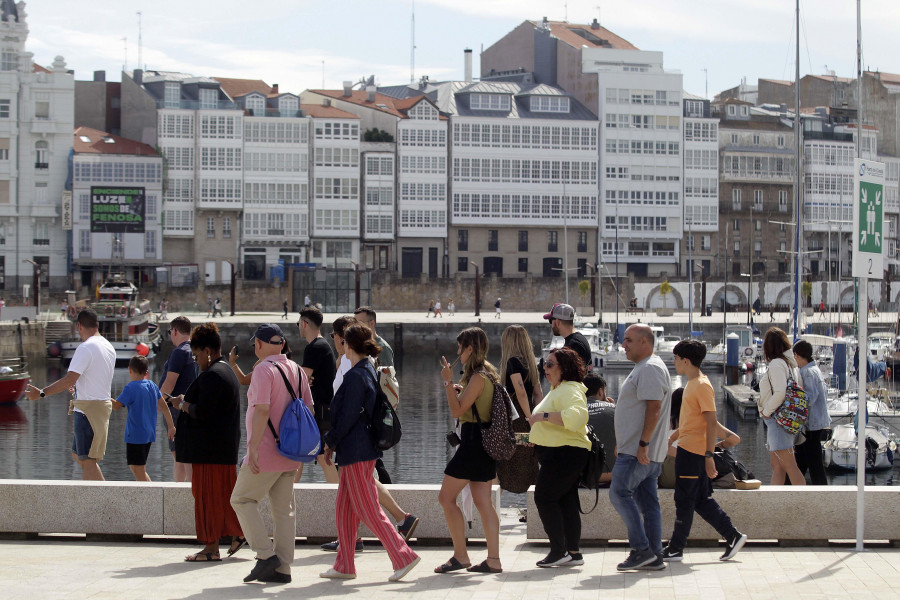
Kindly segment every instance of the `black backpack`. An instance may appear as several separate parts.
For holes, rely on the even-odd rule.
[[[579,480],[579,487],[595,490],[595,503],[589,511],[585,512],[579,507],[579,511],[583,514],[589,514],[595,509],[599,501],[599,490],[601,486],[600,480],[604,473],[609,472],[609,468],[606,463],[605,447],[589,424],[586,433],[591,445],[588,458]]]
[[[402,434],[400,420],[376,378],[371,376],[375,390],[375,402],[371,416],[364,411],[363,413],[369,421],[369,429],[376,447],[380,450],[390,449],[400,441]]]

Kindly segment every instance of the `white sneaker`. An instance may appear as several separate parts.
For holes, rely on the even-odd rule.
[[[358,576],[354,573],[343,573],[338,571],[332,567],[326,571],[319,573],[320,578],[337,579],[354,579]]]
[[[417,556],[414,560],[407,565],[395,571],[387,580],[393,582],[399,581],[406,575],[415,567],[419,564],[421,558]]]

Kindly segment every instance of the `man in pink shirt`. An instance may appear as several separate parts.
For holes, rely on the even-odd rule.
[[[275,439],[268,427],[268,421],[278,431],[283,413],[298,389],[305,404],[311,408],[313,404],[307,377],[297,365],[283,354],[284,336],[279,326],[274,324],[262,324],[252,338],[259,362],[253,370],[253,375],[248,392],[248,408],[246,416],[247,448],[231,498],[231,502],[247,541],[256,554],[257,563],[244,582],[257,581],[288,584],[291,580],[290,567],[294,557],[296,522],[293,488],[294,474],[300,464],[283,456],[277,451]],[[274,544],[270,537],[258,509],[258,504],[268,494],[274,526]],[[279,371],[283,373],[291,387],[289,392]]]

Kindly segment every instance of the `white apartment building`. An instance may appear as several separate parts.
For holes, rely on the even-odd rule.
[[[675,274],[679,260],[678,253],[683,235],[682,74],[663,70],[662,52],[586,47],[582,49],[582,73],[597,75],[600,112],[600,182],[602,237],[602,261],[624,263],[626,271],[637,276],[657,276],[664,273]]]
[[[70,285],[67,236],[62,229],[61,206],[68,170],[68,158],[71,150],[74,115],[74,79],[61,56],[57,56],[49,69],[33,64],[33,53],[24,50],[28,34],[24,3],[3,0],[0,4],[0,294],[8,299],[24,294],[24,286],[31,286],[35,269],[39,269],[41,286],[62,290]]]
[[[684,110],[683,133],[684,185],[684,237],[681,249],[682,274],[686,277],[689,272],[694,280],[698,280],[712,274],[712,268],[718,245],[717,235],[719,226],[718,178],[719,166],[718,133],[718,119],[710,118],[709,100],[685,92],[683,96]]]
[[[439,84],[428,90],[442,112],[451,115],[450,179],[451,183],[449,247],[449,273],[471,272],[470,263],[475,262],[483,273],[501,276],[523,276],[564,277],[567,264],[572,276],[587,276],[587,266],[597,264],[598,174],[597,117],[571,96],[553,86],[494,81],[462,82]]]
[[[93,290],[111,271],[125,274],[128,279],[137,282],[152,279],[154,268],[162,263],[163,245],[161,222],[163,158],[151,146],[85,127],[79,127],[74,133],[74,154],[72,164],[72,253],[75,284]],[[104,217],[110,213],[107,208],[127,209],[130,220],[121,219],[122,210],[116,211],[112,220]]]

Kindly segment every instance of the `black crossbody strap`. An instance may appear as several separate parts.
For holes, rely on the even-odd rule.
[[[295,394],[292,387],[285,374],[282,370],[278,365],[273,363],[273,364],[280,374],[284,382],[287,389],[291,396],[291,399],[299,397],[299,396]],[[268,426],[274,437],[277,445],[279,441],[279,437],[270,418],[267,421]]]

